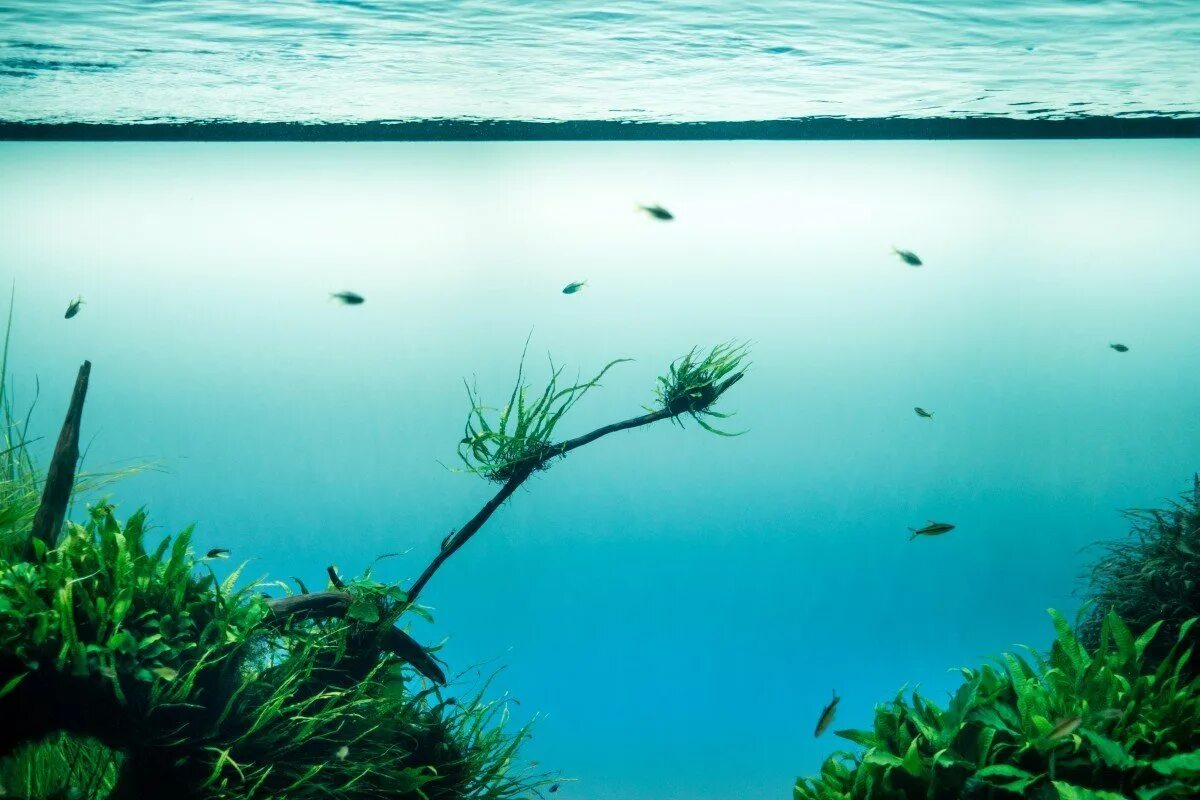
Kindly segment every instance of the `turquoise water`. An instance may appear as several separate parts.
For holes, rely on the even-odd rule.
[[[183,0],[11,0],[0,7],[0,120],[28,122],[267,121],[344,122],[446,118],[550,120],[748,120],[826,116],[862,118],[994,116],[1039,119],[1079,116],[1195,115],[1200,112],[1200,6],[1193,0],[986,0],[915,2],[909,0],[732,2],[728,0],[615,0],[601,4],[572,0],[464,0],[391,3],[368,0],[278,0],[268,3]]]
[[[359,143],[0,144],[0,285],[16,280],[13,374],[19,401],[40,393],[32,428],[51,434],[60,422],[78,363],[95,363],[84,428],[91,468],[152,459],[163,468],[125,481],[114,492],[126,513],[145,501],[164,533],[198,522],[197,548],[228,547],[255,572],[319,583],[328,562],[354,573],[380,553],[406,552],[378,565],[383,579],[410,579],[492,492],[479,478],[448,472],[468,408],[461,378],[474,375],[484,396],[502,404],[530,330],[531,381],[543,379],[542,355],[586,372],[628,356],[563,424],[568,437],[640,412],[666,363],[691,347],[737,338],[753,341],[753,368],[724,401],[736,439],[661,424],[597,441],[534,478],[427,586],[437,623],[412,630],[425,643],[449,637],[443,656],[468,687],[502,664],[493,692],[511,692],[517,722],[544,714],[523,756],[574,778],[556,797],[715,800],[787,796],[795,774],[811,774],[840,740],[811,734],[832,687],[843,697],[835,728],[866,726],[873,706],[909,682],[939,701],[959,680],[950,670],[1019,643],[1046,644],[1050,605],[1073,613],[1087,544],[1124,533],[1118,508],[1153,505],[1188,486],[1200,444],[1200,371],[1196,370],[1200,284],[1200,141],[1058,142]],[[958,524],[950,535],[910,542],[907,529],[931,518]],[[678,217],[662,225],[634,210],[660,201]],[[361,307],[336,306],[327,295],[348,288],[367,297]],[[926,265],[910,269],[889,252],[892,245],[916,250]],[[76,319],[61,316],[76,294],[87,302]],[[588,285],[574,296],[559,291],[575,279]]]

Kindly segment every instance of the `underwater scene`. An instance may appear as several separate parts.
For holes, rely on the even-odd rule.
[[[1200,797],[1200,238],[1200,9],[1189,3],[649,3],[101,2],[67,0],[0,8],[0,799],[375,800],[718,800],[789,797],[793,800],[1171,800]]]

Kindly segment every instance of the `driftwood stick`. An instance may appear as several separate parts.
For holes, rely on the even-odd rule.
[[[292,619],[318,620],[346,618],[352,599],[348,593],[340,591],[312,593],[269,600],[268,606],[273,620],[281,624]],[[402,630],[393,625],[379,632],[377,644],[380,649],[394,654],[409,664],[426,678],[440,685],[445,685],[446,677],[439,665],[435,662],[422,645]]]
[[[269,600],[268,605],[273,617],[282,620],[293,618],[322,619],[344,617],[348,610],[351,600],[350,596],[343,592],[319,592],[302,595],[297,595]]]
[[[553,445],[546,446],[539,455],[522,464],[496,494],[465,524],[445,540],[434,558],[407,592],[409,602],[413,602],[442,564],[468,541],[528,477],[549,461],[612,433],[639,427],[707,408],[745,374],[740,372],[715,385],[709,385],[697,397],[687,398],[667,408],[598,428],[587,434]]]
[[[47,473],[41,501],[34,518],[26,557],[31,560],[35,557],[33,542],[40,539],[48,549],[55,546],[64,521],[75,479],[75,472],[79,456],[79,442],[82,411],[87,392],[91,366],[90,361],[85,361],[79,370],[64,423]]]

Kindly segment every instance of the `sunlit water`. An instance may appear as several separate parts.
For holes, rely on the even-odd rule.
[[[959,678],[947,671],[1019,643],[1046,645],[1051,605],[1072,614],[1087,543],[1123,534],[1120,507],[1152,505],[1187,486],[1200,446],[1200,244],[1200,141],[991,143],[125,144],[0,144],[0,284],[17,283],[12,365],[19,403],[42,391],[33,419],[44,458],[81,360],[95,363],[84,423],[92,468],[140,457],[164,466],[113,489],[124,513],[146,501],[163,534],[198,521],[197,548],[228,547],[255,572],[320,584],[326,563],[355,573],[381,553],[406,552],[377,566],[384,580],[410,579],[491,493],[480,479],[448,471],[467,408],[461,378],[475,374],[487,400],[502,403],[531,329],[530,380],[544,378],[543,354],[588,373],[616,356],[638,359],[615,369],[562,426],[566,436],[640,412],[665,364],[695,344],[752,339],[754,367],[727,399],[732,440],[662,424],[590,444],[531,481],[426,589],[437,619],[412,630],[425,643],[450,637],[443,656],[467,684],[503,665],[490,696],[511,691],[517,721],[544,714],[523,757],[576,778],[557,796],[597,800],[785,798],[795,774],[811,774],[840,740],[811,733],[832,688],[844,696],[835,728],[867,726],[873,705],[912,683],[940,701]],[[910,542],[906,528],[934,518],[959,525],[950,535]],[[678,215],[664,225],[635,212],[635,203],[659,201]],[[360,308],[335,305],[327,295],[348,288],[367,297]],[[926,266],[908,268],[889,251],[892,244],[917,251]],[[62,313],[77,293],[87,303],[72,321]],[[588,286],[570,297],[559,290],[576,279]]]
[[[231,120],[320,122],[441,118],[623,120],[741,120],[810,117],[978,117],[1053,118],[1080,115],[1186,115],[1200,113],[1200,4],[1192,0],[943,0],[939,2],[810,0],[743,2],[735,0],[616,0],[601,4],[579,0],[428,0],[400,3],[365,0],[161,0],[11,0],[0,6],[0,120],[117,122]]]

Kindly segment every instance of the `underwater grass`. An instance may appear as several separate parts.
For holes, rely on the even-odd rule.
[[[1167,637],[1157,623],[1136,637],[1116,613],[1104,615],[1096,647],[1090,650],[1078,639],[1067,620],[1052,609],[1051,615],[1057,635],[1049,655],[1005,653],[993,666],[962,670],[964,682],[944,709],[915,692],[906,699],[902,689],[891,702],[876,707],[873,730],[838,730],[837,735],[864,748],[863,752],[838,752],[826,760],[818,776],[796,780],[794,800],[875,800],[909,798],[961,800],[1028,797],[1037,800],[1158,800],[1200,797],[1200,679],[1187,675],[1194,651],[1188,636],[1197,619],[1186,620],[1177,635]],[[1166,639],[1166,655],[1153,665],[1146,651],[1158,637]]]
[[[10,757],[0,761],[0,798],[24,798],[28,800],[101,800],[109,795],[115,783],[121,759],[120,754],[91,739],[58,734],[40,742],[23,746]]]
[[[707,431],[724,436],[741,435],[723,431],[707,422],[705,418],[725,419],[733,414],[714,411],[712,405],[720,394],[742,376],[749,365],[745,361],[750,346],[729,341],[715,346],[706,354],[701,354],[699,348],[694,348],[669,366],[667,374],[657,379],[656,396],[661,408],[671,412],[676,423],[685,413]]]
[[[466,384],[471,408],[458,449],[459,458],[469,472],[481,475],[491,481],[504,483],[523,470],[545,469],[554,452],[551,444],[556,427],[566,413],[594,387],[611,368],[630,359],[617,359],[608,363],[591,380],[566,383],[561,382],[563,368],[550,360],[550,378],[539,393],[531,392],[525,381],[525,362],[528,340],[518,365],[517,378],[506,405],[499,409],[483,405],[476,386]]]
[[[1124,539],[1100,544],[1101,554],[1089,571],[1087,598],[1091,611],[1080,626],[1080,638],[1091,647],[1099,640],[1103,618],[1112,609],[1137,633],[1161,622],[1168,637],[1178,634],[1185,622],[1200,613],[1200,474],[1193,477],[1193,489],[1161,509],[1134,509],[1124,512],[1131,525],[1130,534]],[[1165,636],[1153,643],[1147,657],[1154,659],[1162,657],[1169,650]],[[1191,645],[1200,645],[1200,630],[1192,629]]]

